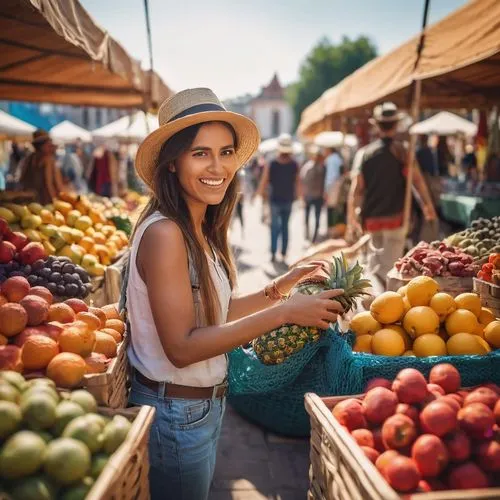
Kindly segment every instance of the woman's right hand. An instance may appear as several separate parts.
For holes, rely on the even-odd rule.
[[[286,323],[294,324],[306,327],[316,327],[324,330],[328,329],[330,323],[336,323],[338,316],[344,312],[342,305],[338,302],[332,299],[343,294],[345,290],[339,289],[333,289],[324,291],[314,295],[305,295],[300,293],[296,293],[280,306],[283,308]]]

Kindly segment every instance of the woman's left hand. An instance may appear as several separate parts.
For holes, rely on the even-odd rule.
[[[293,268],[285,274],[276,279],[276,284],[279,291],[280,292],[285,295],[289,293],[292,288],[301,280],[314,273],[322,271],[328,276],[330,268],[330,263],[325,260],[316,260],[309,263],[299,265]]]

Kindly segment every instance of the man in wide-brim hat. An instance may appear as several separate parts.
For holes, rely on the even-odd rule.
[[[403,116],[394,103],[386,102],[375,107],[370,122],[377,127],[379,138],[358,151],[353,161],[352,180],[348,205],[348,225],[359,234],[365,231],[372,235],[373,246],[381,251],[373,253],[371,261],[371,268],[383,282],[396,260],[403,255],[407,230],[403,227],[408,155],[405,146],[395,139],[398,123]],[[427,221],[436,220],[436,214],[430,194],[419,167],[414,165],[413,183],[422,201],[422,210]]]

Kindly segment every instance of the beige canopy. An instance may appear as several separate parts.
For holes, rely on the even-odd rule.
[[[416,69],[414,69],[420,36],[416,36],[387,54],[373,60],[327,91],[303,112],[298,133],[308,136],[327,128],[330,121],[337,116],[358,114],[364,109],[384,100],[390,100],[407,109],[411,102],[411,85],[414,80],[422,80],[421,108],[481,108],[498,102],[500,98],[500,0],[473,0],[442,20],[427,28],[422,53]]]
[[[138,61],[132,59],[119,43],[97,25],[77,0],[0,0],[0,99],[17,100],[126,108],[130,107],[143,108],[154,106],[172,93],[158,76],[142,70]]]

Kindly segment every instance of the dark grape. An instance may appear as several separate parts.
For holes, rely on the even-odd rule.
[[[41,259],[40,259],[36,261],[35,261],[32,266],[32,269],[35,271],[41,270],[45,265],[45,261]]]
[[[65,286],[66,294],[71,297],[72,297],[76,296],[79,290],[78,286],[75,284],[68,284]]]
[[[65,296],[65,291],[66,293],[65,286],[63,285],[57,285],[56,288],[56,294],[62,297]]]
[[[89,283],[90,279],[88,273],[82,268],[81,267],[77,266],[76,271],[79,275],[83,283]]]
[[[46,287],[52,294],[56,294],[57,290],[57,285],[54,283],[48,282],[50,283],[47,283]]]
[[[49,278],[51,282],[58,283],[61,281],[62,277],[60,273],[58,272],[52,272]]]
[[[82,284],[79,284],[79,289],[78,296],[81,298],[83,298],[87,296],[87,291],[86,287]]]
[[[22,270],[26,276],[30,275],[32,271],[32,266],[28,264],[23,267]]]
[[[65,274],[63,274],[62,278],[65,283],[74,283],[75,281],[72,275],[67,273]]]
[[[63,265],[62,270],[63,273],[73,273],[75,270],[75,265],[72,263],[67,263]]]
[[[52,255],[51,256],[50,255],[46,261],[48,265],[50,265],[57,261],[57,257],[56,257]]]
[[[29,275],[27,279],[29,283],[32,287],[36,286],[38,281],[38,277],[34,275]]]
[[[20,265],[17,261],[11,261],[10,265],[11,271],[15,271],[19,270],[21,266]]]
[[[76,283],[80,284],[81,282],[81,278],[79,274],[75,272],[73,272],[72,275],[73,278],[75,283]]]
[[[56,263],[54,263],[51,268],[52,270],[52,272],[56,272],[60,273],[62,270],[62,266],[60,264]]]
[[[7,276],[1,275],[0,275],[0,284],[4,282],[5,280],[6,282]]]
[[[13,271],[13,272],[9,274],[11,275],[9,277],[21,276],[23,277],[25,276],[23,272],[19,271]]]
[[[58,259],[59,263],[63,264],[64,263],[70,263],[72,262],[70,258],[65,256],[59,256]]]
[[[52,273],[52,271],[50,268],[46,267],[45,267],[38,271],[38,275],[46,279],[50,277]]]

